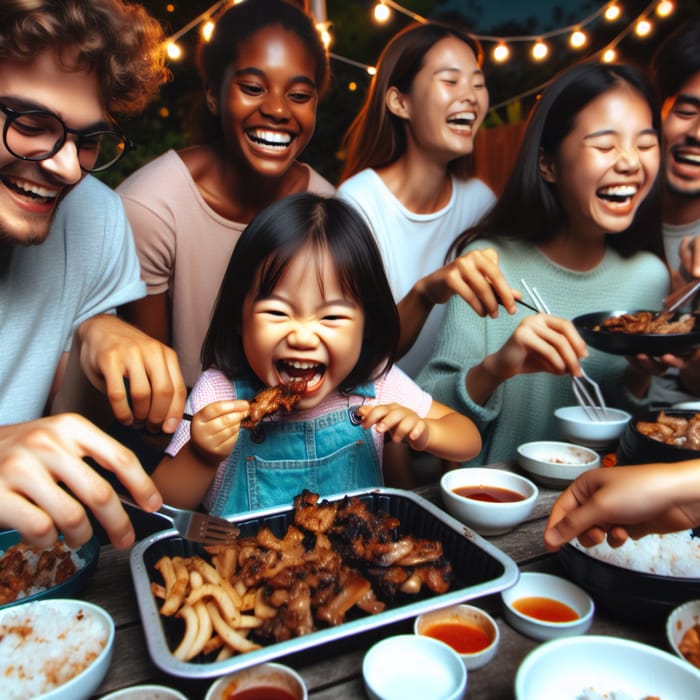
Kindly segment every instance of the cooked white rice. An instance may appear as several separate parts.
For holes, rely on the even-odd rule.
[[[33,603],[6,609],[0,619],[0,697],[4,700],[22,700],[39,696],[67,682],[85,669],[100,655],[107,643],[108,631],[100,620],[87,608],[68,610],[60,606],[44,602],[38,605]]]
[[[585,688],[582,692],[575,700],[635,700],[629,695],[619,690],[615,691],[601,693],[592,688]]]
[[[700,538],[693,538],[691,530],[661,535],[652,534],[635,541],[630,538],[620,548],[613,548],[605,541],[598,545],[588,548],[582,546],[576,539],[571,543],[593,557],[633,571],[682,578],[700,578]]]

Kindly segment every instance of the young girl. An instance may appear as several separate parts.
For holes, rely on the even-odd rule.
[[[217,21],[210,41],[202,43],[199,60],[206,91],[205,123],[200,126],[207,142],[177,152],[169,151],[134,173],[118,187],[132,227],[148,296],[129,305],[123,312],[132,323],[176,350],[187,386],[191,387],[201,371],[200,352],[210,316],[232,250],[245,225],[267,205],[287,195],[305,191],[332,195],[334,188],[307,165],[297,161],[314,132],[317,103],[328,81],[327,56],[312,19],[286,0],[257,0],[233,5]]]
[[[486,440],[478,463],[513,459],[518,445],[526,441],[557,438],[554,409],[575,402],[569,375],[579,375],[581,358],[588,374],[598,381],[609,404],[634,411],[642,408],[650,377],[621,357],[588,350],[570,320],[583,313],[600,310],[657,308],[669,287],[669,275],[661,258],[643,250],[657,235],[659,148],[659,116],[652,90],[640,72],[630,66],[583,63],[561,74],[548,86],[534,109],[512,174],[494,209],[480,224],[455,240],[454,250],[477,250],[487,244],[497,249],[499,264],[508,280],[524,280],[537,288],[555,316],[519,310],[516,316],[501,315],[498,319],[479,319],[458,296],[451,298],[432,358],[418,378],[420,384],[445,403],[474,418]]]
[[[235,248],[223,282],[202,353],[204,371],[188,398],[192,422],[182,422],[153,477],[167,503],[194,508],[202,502],[213,512],[223,515],[290,502],[304,487],[325,495],[382,484],[382,449],[385,436],[446,459],[466,460],[479,452],[481,441],[473,422],[433,400],[392,363],[398,338],[398,318],[375,242],[359,215],[341,200],[304,193],[286,198],[261,212],[246,229]],[[249,412],[249,402],[261,388],[288,383],[297,377],[306,380],[306,389],[290,414],[283,410],[261,423],[256,433],[240,426]]]
[[[400,367],[414,377],[428,359],[447,300],[457,292],[480,314],[498,315],[498,296],[510,313],[515,313],[514,294],[499,271],[493,251],[476,251],[445,265],[445,256],[456,235],[479,220],[494,202],[494,195],[484,182],[471,176],[474,137],[488,110],[489,97],[481,67],[482,49],[475,39],[457,29],[432,22],[412,26],[396,35],[383,50],[365,103],[345,136],[347,158],[338,193],[362,213],[377,240],[401,319]]]

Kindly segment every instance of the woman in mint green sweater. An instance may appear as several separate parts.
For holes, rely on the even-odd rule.
[[[589,350],[569,320],[582,313],[608,309],[657,308],[669,287],[668,269],[659,257],[647,251],[658,238],[659,115],[652,90],[640,72],[630,66],[582,63],[557,76],[544,92],[531,116],[513,172],[493,210],[475,227],[462,234],[453,244],[453,254],[490,246],[498,252],[498,263],[506,279],[516,288],[522,279],[539,290],[553,314],[535,314],[520,307],[516,315],[500,314],[497,319],[478,317],[460,297],[451,298],[431,359],[416,380],[438,400],[473,418],[482,432],[485,447],[471,465],[513,459],[518,445],[526,441],[558,438],[553,412],[557,407],[575,403],[569,375],[580,375],[581,365],[601,386],[609,404],[634,411],[643,408],[650,375],[624,358]]]

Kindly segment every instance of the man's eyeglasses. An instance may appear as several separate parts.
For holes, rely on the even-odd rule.
[[[74,135],[80,167],[83,171],[92,173],[104,170],[118,162],[127,152],[136,147],[129,139],[117,131],[104,129],[94,129],[78,130],[67,127],[59,116],[51,112],[39,109],[27,109],[17,110],[0,103],[0,109],[6,116],[3,132],[4,145],[11,154],[20,159],[31,161],[41,161],[52,157],[63,147],[69,134]]]

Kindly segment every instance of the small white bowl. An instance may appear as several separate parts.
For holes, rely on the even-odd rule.
[[[416,617],[414,624],[414,633],[436,638],[447,643],[454,648],[460,656],[467,670],[477,669],[487,664],[495,655],[499,644],[500,634],[498,626],[493,618],[485,611],[475,606],[464,604],[460,604],[424,613]],[[457,644],[453,644],[451,640],[443,639],[435,629],[436,625],[457,625],[464,632],[458,632]]]
[[[627,412],[619,409],[607,408],[607,420],[596,421],[589,418],[582,407],[578,405],[557,408],[554,413],[562,438],[568,441],[598,450],[614,448],[622,435],[632,415]]]
[[[445,472],[440,481],[442,498],[446,508],[453,516],[482,535],[497,535],[510,531],[527,518],[534,508],[539,492],[537,486],[524,476],[506,470],[482,467],[465,467]],[[490,487],[517,492],[523,499],[511,502],[489,502],[455,494],[455,488],[470,487]]]
[[[187,696],[176,690],[166,686],[150,684],[141,685],[126,687],[103,696],[99,700],[188,700]]]
[[[467,682],[467,671],[459,655],[449,645],[429,637],[411,634],[388,637],[373,645],[365,655],[362,668],[366,691],[370,700],[405,700],[409,698],[430,698],[434,700],[461,700],[466,692]]]
[[[94,694],[108,671],[112,656],[115,630],[112,618],[104,609],[96,605],[75,599],[43,599],[0,610],[0,639],[8,645],[0,651],[0,677],[7,680],[15,679],[15,689],[18,677],[24,676],[23,682],[27,684],[25,695],[40,700],[85,700]],[[84,661],[88,665],[69,680],[43,693],[30,685],[40,680],[45,668],[52,667],[66,668]],[[14,645],[13,636],[4,629],[23,625],[28,632],[20,644]],[[88,647],[80,648],[80,640],[88,637],[94,640]],[[52,641],[48,647],[43,641],[48,636]],[[0,681],[0,697],[4,697],[3,685]],[[43,642],[33,641],[41,637]]]
[[[700,600],[691,600],[675,608],[668,616],[666,626],[666,636],[670,647],[675,654],[695,668],[700,668],[694,664],[684,656],[680,649],[680,645],[685,634],[694,627],[700,624]],[[698,652],[698,658],[700,658],[700,649]]]
[[[563,637],[585,634],[592,624],[594,612],[594,604],[591,598],[583,589],[563,578],[549,574],[534,572],[521,573],[518,583],[501,593],[505,619],[513,627],[527,636],[542,641]],[[514,607],[515,602],[527,598],[546,598],[563,604],[574,610],[577,616],[575,620],[560,622],[548,621],[524,614]]]
[[[280,664],[271,662],[253,666],[220,678],[211,685],[204,700],[228,700],[235,691],[256,688],[271,687],[285,690],[292,694],[294,700],[308,700],[308,691],[302,678],[293,668]]]
[[[566,442],[546,441],[537,441],[520,445],[517,449],[517,459],[520,466],[537,482],[544,486],[556,489],[564,488],[579,475],[590,469],[598,467],[600,463],[600,456],[594,451],[585,447]]]

